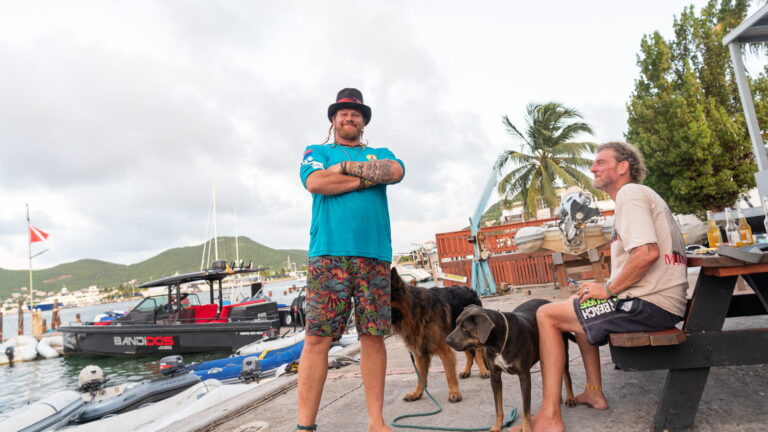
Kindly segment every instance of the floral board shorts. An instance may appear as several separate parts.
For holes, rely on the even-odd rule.
[[[371,258],[352,256],[319,256],[308,258],[308,279],[306,305],[307,334],[315,336],[331,336],[337,341],[344,332],[354,303],[356,328],[359,334],[382,336],[391,333],[390,270],[390,262]]]

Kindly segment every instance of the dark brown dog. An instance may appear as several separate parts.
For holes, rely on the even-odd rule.
[[[407,285],[402,281],[395,268],[391,269],[391,298],[393,331],[402,338],[407,348],[412,352],[419,375],[426,385],[432,356],[436,354],[440,357],[448,385],[450,402],[458,402],[463,399],[458,386],[455,353],[445,341],[447,336],[454,328],[458,317],[467,305],[482,306],[476,293],[469,288],[461,286],[429,289]],[[484,357],[484,350],[465,350],[466,364],[459,377],[466,378],[470,376],[472,365],[476,358],[481,377],[486,378],[490,376]],[[417,380],[416,389],[404,396],[404,401],[415,401],[422,397],[424,389]]]
[[[501,372],[505,372],[519,376],[523,405],[522,431],[531,432],[531,379],[530,368],[539,361],[539,338],[536,317],[537,309],[550,301],[537,299],[527,301],[519,306],[511,313],[503,313],[475,306],[469,306],[459,316],[456,328],[446,339],[446,343],[458,351],[484,347],[486,351],[486,360],[491,372],[491,385],[495,401],[496,420],[491,432],[500,432],[503,423],[502,388]],[[566,405],[576,406],[568,365],[568,344],[569,334],[563,333],[566,357],[564,375],[566,390]]]

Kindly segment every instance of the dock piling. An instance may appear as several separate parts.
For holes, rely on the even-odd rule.
[[[18,304],[18,335],[20,336],[24,334],[24,325],[23,327],[24,322],[23,303],[23,299],[19,299]]]
[[[54,301],[54,305],[51,318],[51,330],[55,330],[59,327],[61,326],[61,319],[59,311],[58,303],[58,299],[57,297]]]

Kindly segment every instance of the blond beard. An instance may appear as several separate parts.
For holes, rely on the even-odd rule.
[[[363,129],[352,124],[347,124],[336,130],[336,135],[346,140],[355,141],[360,140],[361,136],[362,138]]]

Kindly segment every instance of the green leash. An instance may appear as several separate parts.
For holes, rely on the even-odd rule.
[[[434,402],[437,407],[436,411],[421,413],[402,415],[397,417],[391,421],[391,426],[401,428],[406,428],[427,430],[446,431],[474,432],[487,431],[491,429],[490,427],[478,428],[459,428],[445,427],[427,426],[404,424],[396,423],[402,419],[414,417],[422,417],[434,415],[440,413],[443,409],[439,402],[431,395],[421,377],[415,364],[415,361],[412,353],[409,353],[413,365],[419,381],[428,397]],[[510,413],[508,421],[503,424],[501,428],[507,428],[513,424],[517,416],[517,408],[513,408]]]

